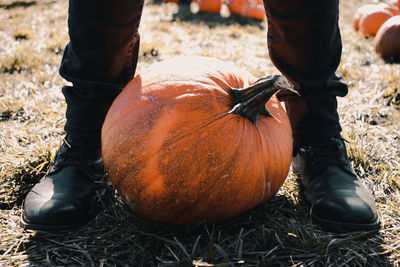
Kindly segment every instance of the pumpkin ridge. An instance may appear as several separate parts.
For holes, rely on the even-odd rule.
[[[199,84],[203,86],[201,88],[186,92],[187,93],[193,92],[194,93],[201,92],[201,91],[205,93],[215,91],[221,93],[221,95],[226,96],[230,94],[225,90],[223,88],[219,87],[217,83],[212,84],[208,82],[204,81],[196,81],[196,85]],[[178,79],[174,80],[166,79],[164,80],[159,80],[156,82],[152,82],[148,83],[144,86],[149,87],[156,85],[171,83],[178,83],[183,81]],[[161,89],[154,89],[156,90],[146,91],[143,93],[148,93],[160,91],[164,91]],[[164,98],[169,98],[172,96],[170,95],[169,95]],[[194,86],[195,89],[198,86]],[[209,89],[211,85],[212,89]],[[212,78],[211,81],[213,81]],[[160,99],[165,99],[163,98],[162,98]]]
[[[220,93],[221,93],[221,97],[225,97],[231,99],[230,96],[229,92],[228,90],[229,86],[226,82],[227,90],[223,89],[226,87],[219,87],[217,83],[214,84],[216,85],[211,85],[211,84],[204,81],[199,81],[196,83],[198,83],[205,86],[212,86],[212,88],[213,90],[210,90],[208,88],[207,92],[212,92],[214,89],[214,91]]]
[[[262,194],[259,200],[257,205],[259,205],[263,202],[264,202],[265,195],[266,191],[267,184],[268,184],[269,192],[268,196],[270,194],[271,186],[271,182],[267,182],[267,177],[265,169],[264,168],[263,174],[264,172],[263,187]]]
[[[189,138],[192,135],[197,134],[197,130],[198,131],[207,127],[211,125],[217,121],[229,115],[227,112],[226,114],[222,114],[215,118],[213,120],[200,125],[198,127],[194,128],[194,127],[192,128],[190,133],[188,134],[184,134],[182,133],[181,135],[174,138],[163,144],[163,146],[168,146],[181,140],[185,138]]]
[[[212,180],[207,180],[208,186],[204,188],[205,190],[197,192],[196,197],[192,203],[183,209],[179,210],[179,213],[180,214],[176,214],[170,216],[172,217],[168,219],[170,221],[179,222],[180,218],[185,218],[185,216],[180,216],[178,215],[183,214],[187,211],[192,209],[197,210],[196,205],[203,203],[205,199],[209,199],[212,194],[214,185],[218,184],[221,181],[218,179],[214,179]],[[224,170],[229,170],[229,166],[224,165],[226,169],[219,171],[223,173],[227,171]],[[235,153],[231,156],[233,156],[232,160],[237,157],[237,153]],[[205,175],[200,174],[196,177],[205,177]],[[239,146],[240,145],[236,145],[236,151],[238,150]],[[177,196],[175,196],[168,196],[168,198],[173,198]],[[196,181],[200,182],[197,178]],[[184,156],[180,157],[184,159]],[[193,177],[189,177],[190,180]],[[242,136],[241,139],[243,139]],[[191,217],[190,214],[189,217]],[[201,218],[204,219],[206,218]]]
[[[274,134],[273,135],[269,135],[265,136],[264,137],[265,141],[264,143],[268,143],[269,149],[278,153],[274,158],[277,159],[282,160],[286,160],[286,159],[290,154],[288,161],[291,161],[292,150],[292,146],[290,145],[284,147],[277,145],[279,144],[282,137],[283,136],[278,136]],[[271,195],[275,195],[279,189],[282,185],[284,181],[282,181],[278,184],[272,183],[270,186],[270,190],[272,194],[266,196],[266,199],[264,199],[264,201],[269,198]],[[290,164],[289,164],[286,169],[281,170],[281,173],[286,175],[286,177],[288,173],[290,168]],[[283,124],[280,122],[276,121],[272,124],[276,124],[277,125],[273,128],[280,128]],[[291,129],[289,125],[286,125],[286,126],[290,132],[291,132]],[[262,125],[260,125],[260,128],[265,128],[268,126]],[[271,129],[271,125],[269,125],[267,129]],[[259,129],[259,134],[262,130],[263,129]],[[276,130],[272,129],[271,131],[273,132]],[[291,137],[291,133],[287,135]],[[284,150],[288,148],[288,151]],[[266,138],[268,138],[268,140],[265,139]]]
[[[239,82],[236,76],[231,74],[232,75],[229,75],[231,79],[227,79],[225,74],[220,71],[217,71],[218,74],[222,76],[220,77],[222,78],[213,76],[209,77],[209,79],[215,83],[216,87],[217,87],[229,95],[232,85],[227,82],[227,81],[231,81],[234,80],[236,84],[235,83],[236,88],[238,88],[245,87],[246,85],[240,86]]]
[[[163,143],[167,137],[170,130],[174,128],[176,121],[165,120],[165,114],[173,118],[177,117],[173,114],[177,113],[176,109],[171,115],[168,111],[164,110],[156,122],[157,127],[153,127],[147,134],[149,138],[157,136],[157,139],[152,142],[148,142],[149,154],[143,155],[145,160],[141,161],[142,165],[134,162],[131,169],[135,174],[135,170],[139,169],[138,175],[133,177],[129,173],[125,173],[125,177],[130,177],[132,180],[139,179],[139,182],[135,182],[136,187],[134,189],[136,198],[129,200],[134,203],[138,202],[141,203],[149,196],[153,197],[158,193],[164,195],[163,189],[165,186],[164,177],[162,176],[158,167],[160,157],[159,153],[162,149]],[[123,181],[129,181],[125,183],[124,189],[129,188],[132,182],[126,179]],[[132,145],[130,146],[135,152],[136,147]],[[147,179],[140,179],[142,177],[147,177]],[[140,153],[135,157],[140,157]],[[124,199],[128,196],[124,195]]]
[[[198,205],[203,206],[205,202],[207,202],[212,194],[209,192],[213,192],[213,187],[219,183],[221,179],[212,179],[213,183],[210,183],[210,179],[206,182],[209,183],[208,189],[203,191],[199,194],[196,196],[198,196],[196,200],[187,207],[179,212],[182,214],[180,216],[176,216],[174,217],[174,221],[178,222],[187,215],[186,211],[191,210],[195,210],[199,211],[201,207],[198,207]],[[243,132],[240,135],[236,144],[235,152],[231,154],[233,155],[231,159],[225,159],[230,162],[236,162],[238,159],[240,154],[239,152],[241,147],[243,147],[239,144],[242,144],[244,139]],[[252,128],[253,126],[254,125],[246,120],[242,120],[243,130],[246,126],[246,124],[251,125]],[[227,164],[225,169],[229,170],[229,166]],[[260,203],[255,204],[257,205],[253,205],[251,206],[256,206],[260,204]],[[207,218],[202,218],[202,220],[206,219]],[[221,171],[223,173],[227,171]],[[231,178],[235,180],[235,177]],[[234,118],[233,116],[232,119]],[[197,212],[200,213],[202,212]]]
[[[235,151],[235,152],[232,153],[234,158],[233,158],[228,162],[233,162],[235,157],[236,158],[239,154],[241,154],[237,152],[239,151],[243,142],[242,140],[246,141],[246,140],[243,135],[243,130],[241,133],[236,135],[237,136],[236,140],[237,140]],[[249,121],[242,118],[239,118],[240,122],[243,126],[242,129],[246,128],[250,129],[248,130],[254,132],[254,125],[250,122]],[[237,117],[231,116],[230,115],[229,120],[237,120]],[[226,122],[225,122],[221,122],[219,123],[226,124]],[[219,180],[217,179],[214,181],[218,182]],[[227,171],[221,171],[223,173]],[[211,189],[211,187],[209,191],[213,191]]]
[[[261,143],[261,139],[256,136],[260,133],[252,122],[244,118],[242,120],[242,126],[243,124],[240,140],[238,144],[245,143],[248,138],[244,139],[244,132],[247,131],[249,137],[249,135],[254,137],[255,138],[253,141],[253,145],[256,146],[255,142],[262,144]],[[258,206],[262,201],[260,201],[260,199],[253,198],[255,199],[253,201],[249,200],[247,204],[244,206],[248,206],[243,211],[248,209],[249,205],[252,207]],[[260,154],[264,156],[264,148],[263,150],[260,146],[259,152],[254,154],[260,155]],[[243,145],[238,145],[236,151],[242,150],[241,149]],[[245,170],[245,166],[249,166],[248,165],[251,160],[249,160],[246,165],[242,165]],[[264,189],[261,193],[262,197],[263,199],[264,197]],[[253,186],[252,192],[254,188],[254,187],[258,187],[255,183]],[[239,152],[235,152],[235,155],[240,154]],[[255,190],[255,195],[259,195]],[[262,171],[265,172],[264,168]],[[240,164],[244,164],[243,162]]]
[[[197,207],[199,204],[204,205],[204,203],[208,201],[210,196],[213,194],[209,193],[213,191],[213,187],[219,182],[218,179],[212,179],[213,183],[210,183],[210,181],[208,181],[209,185],[208,189],[206,189],[200,193],[196,193],[197,198],[189,205],[183,209],[180,210],[180,216],[175,215],[174,221],[179,221],[186,216],[187,216],[187,211],[193,210],[199,210],[199,207]],[[206,219],[207,218],[202,218],[202,220]],[[228,169],[228,167],[225,168]]]
[[[180,135],[168,140],[168,142],[163,143],[162,147],[167,147],[185,138],[190,138],[190,136],[195,135],[197,131],[199,131],[211,125],[217,121],[229,115],[229,112],[224,114],[215,114],[215,118],[211,120],[210,119],[206,120],[208,122],[199,124],[197,128],[192,128],[190,132],[186,134],[188,132],[183,133]],[[130,151],[135,150],[135,148],[130,141],[120,149],[118,149],[118,153],[123,156],[127,153],[130,154]],[[139,138],[134,141],[134,143],[141,143],[145,142],[150,138],[147,134]],[[154,151],[150,156],[149,154],[148,160],[154,159],[158,152]],[[146,162],[142,162],[142,163],[134,167],[141,169],[146,165]],[[116,164],[122,159],[118,158],[119,159],[112,161]],[[152,124],[155,125],[160,118],[156,119],[158,120],[154,120]],[[129,120],[129,118],[123,118],[120,120]],[[124,174],[127,176],[129,173]],[[110,130],[109,128],[109,132],[111,132]],[[112,165],[109,166],[112,167]],[[186,152],[189,153],[191,152]]]
[[[132,108],[130,105],[129,101],[121,101],[117,98],[114,105],[112,106],[112,110],[108,113],[113,112],[113,116],[107,115],[105,122],[112,120],[117,121],[121,124],[122,123],[125,125],[129,125],[128,123],[131,119],[132,114],[143,112],[143,106],[146,106],[139,101],[135,101],[136,105]],[[116,124],[111,124],[107,123],[103,125],[103,129],[101,134],[103,139],[107,139],[112,138],[109,136],[113,134],[118,131],[120,136],[121,134],[120,130],[120,125]],[[151,109],[154,110],[152,114],[153,118],[157,116],[160,116],[158,111],[162,110],[163,106],[160,104],[155,111],[154,105]],[[144,123],[148,124],[147,127],[150,128],[156,123],[157,119],[147,120],[141,119]],[[121,96],[124,97],[124,95]]]
[[[261,204],[264,200],[266,194],[265,190],[268,183],[267,180],[268,176],[267,178],[265,167],[263,170],[263,187],[260,199],[257,201],[257,205]],[[257,133],[259,144],[260,144],[259,147],[260,152],[263,152],[265,149],[265,143],[261,135],[261,130],[258,125],[259,124],[255,124],[256,128],[255,132]],[[265,161],[265,154],[263,153],[259,153],[263,156],[262,161]],[[271,189],[271,185],[269,183],[269,190]],[[271,142],[267,142],[268,144],[273,143]],[[273,116],[272,118],[274,118]]]
[[[221,115],[213,120],[204,124],[197,128],[193,129],[188,133],[190,134],[183,134],[175,138],[171,139],[167,142],[163,143],[160,149],[171,146],[171,145],[176,143],[186,138],[190,138],[193,135],[197,134],[197,131],[204,128],[229,115],[228,113]],[[120,157],[113,161],[115,164],[119,164],[117,163],[123,159],[120,158],[127,154],[131,154],[128,152],[136,150],[135,149],[135,148],[132,144],[128,143],[130,144],[124,146],[125,149],[123,149],[119,150],[121,155]],[[137,167],[129,172],[125,173],[124,172],[124,176],[130,176],[131,172],[132,174],[137,169],[142,169],[146,166],[147,162],[143,161],[139,164],[134,166]],[[147,157],[147,161],[149,161],[155,157],[158,156],[159,151],[155,151]],[[150,137],[142,137],[141,140],[144,141]],[[188,151],[183,155],[191,154],[190,153],[192,152]],[[136,144],[139,141],[135,141]],[[109,166],[112,167],[113,165]]]
[[[232,99],[228,92],[227,92],[223,90],[215,90],[222,93],[218,95],[222,98],[224,98],[230,102],[232,102]],[[167,100],[169,98],[162,98],[160,99],[159,100],[159,110],[167,109],[165,107],[167,101],[163,101],[163,100]],[[130,111],[128,112],[124,112],[127,114],[131,114],[143,108],[142,105],[138,105],[128,110]],[[117,118],[122,124],[124,120],[129,121],[130,119],[131,118],[121,115]],[[114,129],[115,125],[113,125],[107,129],[106,135],[103,136],[108,138],[108,134]],[[212,95],[213,94],[208,91],[204,90],[197,90],[203,95],[208,94]],[[221,115],[220,116],[220,117],[213,119],[214,120],[206,123],[211,123],[215,120],[222,118],[225,114]],[[201,129],[202,128],[207,125],[202,125],[200,124],[195,130]],[[157,120],[152,120],[152,124],[155,125]],[[181,96],[180,94],[179,96],[175,96],[177,97]],[[218,114],[214,115],[217,116]],[[128,105],[128,104],[129,103],[125,104]],[[229,110],[229,109],[230,108],[226,109]]]
[[[124,183],[125,183],[125,179],[121,179],[115,180],[114,178],[113,183],[114,187],[119,190]],[[124,177],[135,177],[137,176],[133,174],[136,172],[137,174],[138,170],[139,169],[134,169],[130,170],[126,173],[125,173]],[[143,189],[143,186],[139,188],[137,186],[135,189],[137,195],[142,192],[144,188]],[[121,156],[120,158],[119,156],[117,160],[120,160]]]
[[[134,151],[134,147],[133,144],[141,143],[147,140],[148,138],[147,134],[143,134],[142,136],[138,137],[133,141],[134,140],[124,140],[124,143],[121,143],[121,140],[119,140],[119,144],[117,148],[114,144],[113,148],[102,147],[102,150],[109,150],[114,156],[115,158],[115,155],[121,155],[121,157],[125,155],[128,153],[130,154],[133,149]],[[106,134],[102,133],[103,136],[102,139],[109,138],[110,133],[112,135],[113,131],[117,130],[121,130],[120,129],[117,124],[115,124],[108,127],[107,132]],[[117,159],[113,159],[111,163],[110,168],[115,165],[119,165],[118,161],[122,160],[118,157]],[[120,119],[120,122],[125,120],[129,121],[131,119],[127,117]],[[158,119],[157,119],[152,122],[152,125],[155,125],[157,123]]]

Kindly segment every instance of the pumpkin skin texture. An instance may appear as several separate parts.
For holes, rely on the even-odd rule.
[[[400,58],[400,15],[396,15],[398,16],[394,16],[385,22],[379,29],[375,39],[375,51],[382,57],[391,57]]]
[[[221,4],[220,0],[196,0],[200,12],[204,12],[209,13],[219,14],[221,10]]]
[[[252,208],[274,196],[286,178],[292,158],[292,136],[288,117],[276,97],[272,96],[266,105],[274,117],[259,115],[256,124],[240,115],[228,112],[234,107],[234,96],[230,88],[243,88],[256,80],[247,73],[229,63],[212,58],[191,56],[173,58],[155,64],[132,80],[114,101],[106,117],[102,131],[102,151],[105,168],[113,184],[124,200],[135,214],[154,221],[185,225],[194,224],[204,220],[219,222],[224,221]]]
[[[230,14],[241,14],[243,9],[245,9],[246,8],[248,4],[247,0],[230,0],[227,5],[229,10]]]
[[[391,17],[393,16],[391,12],[385,9],[381,9],[383,10],[374,10],[370,13],[364,14],[360,20],[360,29],[364,36],[367,37],[371,36],[375,36],[381,25],[387,20]]]
[[[265,11],[264,6],[262,1],[257,0],[251,1],[252,0],[248,1],[248,5],[242,9],[241,14],[242,16],[251,18],[262,21],[265,17]]]
[[[230,13],[231,14],[238,14],[244,17],[248,17],[254,19],[262,21],[265,17],[265,11],[264,6],[262,0],[230,0],[227,5]]]

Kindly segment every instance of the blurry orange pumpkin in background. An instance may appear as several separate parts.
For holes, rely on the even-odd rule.
[[[354,27],[356,31],[360,30],[365,37],[376,36],[374,43],[376,53],[382,57],[386,58],[389,57],[393,57],[397,58],[400,57],[400,21],[400,0],[395,0],[388,3],[371,4],[367,4],[359,7],[356,11],[353,18],[354,22]]]
[[[361,31],[365,37],[375,36],[380,26],[387,20],[392,16],[400,14],[400,10],[397,5],[384,3],[378,4],[366,4],[358,8],[355,13],[353,18],[355,31],[361,30]]]
[[[370,36],[375,36],[380,26],[387,20],[391,17],[393,16],[391,12],[384,8],[375,7],[377,8],[371,8],[367,9],[365,13],[361,16],[360,21],[360,30],[363,34],[363,35],[367,37]]]
[[[360,21],[363,16],[368,12],[371,12],[368,10],[374,10],[375,6],[375,4],[367,4],[358,8],[355,13],[354,16],[353,21],[354,19],[354,27],[356,31],[358,31],[360,27]]]
[[[198,5],[200,13],[201,12],[205,12],[219,14],[221,10],[221,6],[222,4],[220,0],[196,0],[196,1]]]
[[[263,20],[265,17],[265,11],[264,7],[263,2],[262,0],[231,0],[226,2],[230,13],[233,14],[237,14],[242,16],[251,18],[259,20]]]
[[[392,17],[385,22],[378,31],[375,41],[375,50],[380,56],[385,57],[391,57],[400,58],[400,15]]]

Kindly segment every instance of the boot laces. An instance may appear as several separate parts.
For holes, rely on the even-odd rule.
[[[69,166],[73,165],[92,168],[97,165],[101,165],[102,161],[100,143],[96,138],[88,139],[90,138],[73,138],[67,135],[62,141],[62,143],[56,155],[54,162],[53,169],[58,169],[65,166]]]
[[[349,166],[349,162],[344,142],[346,140],[341,137],[333,137],[323,142],[310,145],[304,147],[305,150],[313,171],[313,172],[317,172],[324,168],[324,167],[328,165],[345,166],[343,167]]]

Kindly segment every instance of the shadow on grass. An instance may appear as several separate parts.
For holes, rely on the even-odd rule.
[[[188,5],[180,4],[182,5],[178,5],[178,12],[173,15],[173,21],[178,21],[176,20],[187,22],[194,24],[202,24],[206,25],[211,28],[221,25],[227,26],[234,25],[246,25],[257,26],[262,29],[264,27],[262,21],[257,20],[250,18],[234,14],[226,17],[219,14],[208,13],[204,12],[200,12],[194,13],[190,12]]]
[[[384,58],[385,63],[388,64],[400,64],[400,57],[388,57]]]
[[[35,1],[16,1],[10,4],[0,4],[0,8],[8,9],[19,8],[17,7],[22,7],[26,8],[37,4],[37,2]]]
[[[116,195],[110,184],[102,189],[97,207],[97,216],[86,226],[74,232],[58,234],[35,233],[24,247],[33,265],[130,266],[193,266],[193,260],[218,266],[287,266],[291,265],[322,266],[333,265],[390,266],[390,262],[382,247],[383,239],[378,232],[368,233],[335,234],[322,231],[317,227],[310,224],[302,202],[295,204],[287,196],[279,195],[262,205],[225,223],[219,224],[204,222],[194,226],[178,227],[149,222],[132,214]]]

